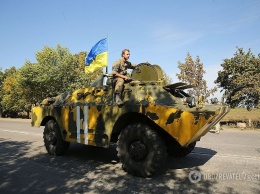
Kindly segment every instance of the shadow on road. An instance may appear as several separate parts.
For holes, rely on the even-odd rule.
[[[183,158],[178,158],[168,157],[166,164],[161,170],[151,178],[142,178],[129,175],[122,170],[121,165],[118,161],[116,150],[114,145],[107,149],[95,147],[90,147],[78,144],[72,144],[68,152],[64,156],[58,157],[52,157],[47,154],[37,154],[30,157],[28,153],[32,150],[32,142],[16,142],[0,138],[0,189],[1,193],[210,193],[216,189],[216,180],[204,180],[197,183],[191,183],[188,177],[190,172],[196,170],[200,172],[200,166],[204,164],[212,158],[216,152],[205,148],[196,148],[193,153]]]

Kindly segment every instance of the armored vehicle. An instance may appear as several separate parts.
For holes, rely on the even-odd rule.
[[[193,87],[182,82],[166,85],[163,74],[160,66],[147,63],[142,63],[138,65],[138,69],[134,69],[131,74],[133,81],[125,84],[122,96],[124,104],[119,106],[115,103],[113,95],[114,89],[113,78],[109,75],[100,75],[91,87],[79,89],[75,91],[64,93],[56,97],[43,100],[41,104],[32,109],[32,119],[31,124],[35,127],[45,126],[43,133],[45,147],[50,155],[62,155],[68,150],[71,142],[100,147],[108,148],[112,142],[117,142],[117,151],[124,170],[133,175],[144,177],[148,177],[155,173],[165,162],[167,154],[174,156],[185,156],[193,150],[197,141],[211,129],[228,111],[228,106],[206,105],[200,100],[188,95],[184,90]]]

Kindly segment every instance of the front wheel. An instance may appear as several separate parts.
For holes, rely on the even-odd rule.
[[[135,123],[137,124],[132,124],[128,126],[121,132],[118,140],[117,145],[118,156],[123,165],[124,170],[133,175],[144,177],[149,177],[157,171],[164,163],[167,155],[166,151],[166,147],[163,141],[156,131],[155,131],[148,126],[141,123]]]
[[[46,123],[43,134],[44,142],[46,149],[50,155],[63,155],[69,148],[70,143],[63,140],[61,132],[57,122],[53,120],[50,120]]]

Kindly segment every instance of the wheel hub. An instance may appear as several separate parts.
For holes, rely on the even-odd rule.
[[[141,160],[145,158],[147,154],[147,150],[145,144],[141,141],[136,141],[132,143],[129,147],[129,152],[130,158],[137,161]]]
[[[50,132],[48,135],[48,139],[51,144],[54,145],[56,144],[56,136],[55,132]]]

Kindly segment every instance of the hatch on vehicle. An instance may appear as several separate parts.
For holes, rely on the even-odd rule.
[[[168,90],[166,91],[178,89],[181,90],[192,88],[196,87],[192,85],[188,85],[187,83],[180,82],[176,82],[178,83],[171,84],[164,86],[164,89]]]
[[[148,63],[141,63],[137,65],[138,69],[134,69],[132,72],[131,76],[134,80],[143,81],[161,81],[163,78],[163,72],[161,68],[157,65],[152,65]]]
[[[189,95],[185,92],[183,90],[191,88],[195,88],[193,87],[195,86],[187,84],[182,82],[178,82],[176,83],[167,85],[163,87],[165,90],[169,92],[176,97],[182,98],[189,97],[191,96]]]

